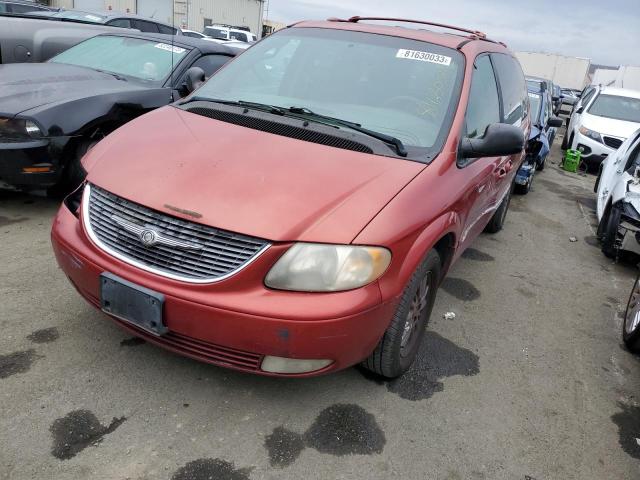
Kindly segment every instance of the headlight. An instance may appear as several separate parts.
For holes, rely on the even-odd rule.
[[[380,277],[386,270],[391,260],[391,254],[389,250],[379,247],[299,243],[289,249],[276,263],[265,278],[265,284],[270,288],[285,290],[313,292],[330,292],[354,289],[368,284]]]
[[[591,139],[600,143],[604,143],[600,133],[594,131],[586,128],[587,127],[579,127],[579,132],[584,135]]]
[[[23,140],[21,139],[39,138],[42,136],[42,132],[38,125],[31,120],[16,118],[6,118],[0,117],[0,140],[4,139]]]

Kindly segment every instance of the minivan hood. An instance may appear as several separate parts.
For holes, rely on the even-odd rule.
[[[88,181],[129,200],[159,211],[203,224],[274,241],[308,241],[334,243],[350,243],[376,214],[409,182],[426,166],[421,163],[376,155],[360,153],[275,135],[215,120],[168,106],[142,116],[114,132],[90,151],[82,162],[88,172]]]
[[[16,64],[0,65],[0,113],[12,116],[43,105],[74,99],[96,96],[100,94],[131,90],[136,90],[144,88],[134,83],[118,80],[111,75],[88,68],[56,63]]]
[[[627,138],[640,127],[639,123],[632,122],[593,115],[585,112],[582,125],[589,129],[597,132],[601,134],[625,139]]]

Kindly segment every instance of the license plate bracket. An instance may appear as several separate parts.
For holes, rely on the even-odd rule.
[[[164,295],[128,281],[108,272],[103,272],[100,276],[100,298],[102,311],[119,319],[143,329],[152,334],[158,336],[166,334],[168,329],[163,322],[163,307],[165,299]]]

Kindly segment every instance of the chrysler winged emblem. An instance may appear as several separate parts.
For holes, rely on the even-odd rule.
[[[137,236],[142,244],[146,247],[151,247],[155,245],[161,245],[173,247],[181,249],[195,250],[199,250],[203,248],[202,245],[173,238],[159,231],[149,227],[139,225],[128,221],[114,214],[110,218],[123,229]]]

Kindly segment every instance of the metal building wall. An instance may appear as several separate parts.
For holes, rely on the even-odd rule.
[[[190,0],[188,4],[188,27],[194,30],[201,31],[204,27],[204,19],[209,18],[215,23],[228,24],[242,26],[248,26],[254,34],[260,37],[262,29],[263,3],[261,0]]]
[[[130,13],[136,13],[136,0],[104,0],[104,10],[109,10],[111,6],[111,10],[126,12],[128,8]],[[52,0],[52,6],[68,9],[74,8],[74,0]]]

